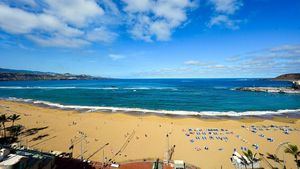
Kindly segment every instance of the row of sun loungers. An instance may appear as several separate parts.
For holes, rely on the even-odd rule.
[[[201,151],[202,149],[198,146],[196,146],[195,149],[197,151]],[[206,145],[205,147],[204,145],[203,150],[209,150],[209,149]],[[223,148],[218,148],[218,151],[223,151]]]
[[[264,129],[275,128],[281,128],[277,126],[278,127],[271,126],[273,127],[268,127],[264,126],[266,127],[258,126],[253,126],[253,125],[249,127],[247,127],[243,125],[241,127],[246,129],[251,132],[255,134],[258,134],[258,135],[259,137],[264,138],[265,138],[265,135],[261,133],[262,134],[259,134],[257,133],[260,131],[264,131]],[[282,128],[283,131],[285,131],[285,135],[287,131],[292,131],[294,130],[290,128],[288,129],[287,129],[286,125],[284,129]],[[266,137],[267,141],[272,142],[274,142],[274,138],[270,137]]]
[[[190,142],[193,143],[196,141],[199,141],[204,140],[202,141],[209,140],[216,140],[223,141],[227,142],[228,140],[227,134],[233,134],[233,132],[230,132],[226,129],[220,129],[214,128],[202,129],[198,128],[194,129],[192,128],[190,128],[186,130],[184,129],[181,131],[185,132],[185,136],[190,138]]]
[[[248,127],[247,127],[244,125],[241,126],[241,127],[251,131],[251,132],[255,133],[259,131],[281,131],[285,134],[288,134],[293,131],[299,131],[298,129],[292,128],[289,126],[280,126],[274,125],[266,126],[264,125],[260,126],[256,126],[252,125]]]
[[[226,129],[210,128],[189,128],[187,129],[182,129],[182,132],[184,132],[185,136],[189,138],[190,143],[194,143],[200,141],[212,140],[219,141],[224,141],[226,142],[230,139],[226,136],[234,133]],[[202,148],[201,148],[198,146],[197,145],[194,149],[197,151],[205,150],[209,150],[209,147],[205,146]],[[218,148],[218,151],[223,151],[223,148]]]

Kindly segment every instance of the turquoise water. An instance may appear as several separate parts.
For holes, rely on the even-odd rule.
[[[282,113],[282,110],[289,110],[298,114],[300,107],[300,94],[294,94],[267,93],[259,92],[250,92],[231,90],[237,87],[268,86],[291,86],[289,82],[274,81],[263,79],[140,79],[122,80],[116,79],[114,80],[68,81],[36,81],[0,82],[0,97],[13,100],[20,99],[24,101],[63,108],[70,108],[96,110],[98,109],[119,111],[117,110],[148,112],[179,114],[199,114],[222,115],[244,115],[242,114],[254,115],[278,113]]]

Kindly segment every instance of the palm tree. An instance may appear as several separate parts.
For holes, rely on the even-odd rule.
[[[252,169],[254,169],[254,163],[260,161],[261,159],[260,158],[256,158],[257,153],[253,154],[253,153],[249,148],[247,152],[243,152],[243,154],[247,157],[251,164]]]
[[[245,167],[245,169],[247,169],[247,168],[248,163],[247,160],[243,157],[238,158],[242,161],[242,163]]]
[[[9,120],[5,114],[1,114],[3,115],[0,115],[0,123],[2,124],[4,133],[4,138],[6,138],[6,128],[5,123],[9,121]]]
[[[282,164],[284,161],[280,159],[279,160],[279,156],[278,158],[276,154],[273,154],[267,153],[268,157],[267,155],[267,158],[279,164],[285,169],[287,167],[283,164]]]
[[[13,137],[17,139],[23,129],[23,126],[19,125],[14,126],[10,127],[10,133],[11,133]]]
[[[297,167],[299,169],[300,165],[299,167],[298,156],[300,156],[300,152],[297,146],[298,145],[295,145],[289,144],[284,151],[286,153],[288,153],[294,156]]]
[[[12,126],[14,126],[14,123],[15,121],[20,119],[20,115],[15,114],[11,115],[7,118],[12,121]]]

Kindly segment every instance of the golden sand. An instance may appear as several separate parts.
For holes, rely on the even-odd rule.
[[[172,159],[184,160],[186,162],[205,169],[224,168],[222,169],[234,168],[230,161],[231,155],[235,147],[242,154],[241,147],[245,147],[250,148],[254,152],[266,154],[266,152],[275,153],[277,146],[281,143],[287,141],[300,146],[300,131],[292,131],[289,135],[285,134],[280,130],[267,130],[259,131],[255,134],[245,128],[240,127],[244,124],[247,128],[252,125],[259,126],[266,125],[288,126],[292,128],[300,129],[300,123],[299,119],[283,118],[275,118],[271,120],[254,118],[247,118],[238,120],[226,119],[216,119],[180,118],[162,116],[146,115],[141,116],[137,115],[131,115],[120,113],[104,113],[98,112],[82,113],[71,110],[61,110],[41,107],[23,103],[0,100],[0,112],[8,114],[20,114],[22,119],[15,123],[24,125],[26,129],[47,127],[40,130],[35,134],[21,137],[21,143],[30,147],[45,151],[55,150],[60,151],[69,152],[70,140],[80,136],[78,132],[81,131],[87,134],[86,142],[83,143],[84,158],[96,161],[102,161],[103,155],[109,159],[112,158],[118,162],[142,159],[157,158],[163,159],[169,142],[169,146],[176,145]],[[202,134],[200,140],[195,139],[196,133],[186,137],[189,128],[197,128],[206,129],[211,128],[226,129],[229,132],[218,132],[220,136],[228,136],[228,142],[215,139],[213,140],[209,139],[209,135],[206,135],[207,140],[202,140]],[[288,168],[296,168],[292,155],[285,155]],[[74,157],[80,157],[80,143],[78,142],[74,148]],[[260,164],[266,168],[270,168],[264,160]],[[104,151],[97,151],[107,143],[110,144],[104,148]],[[274,142],[267,141],[267,137],[274,137]],[[255,150],[252,144],[259,144],[259,149]],[[281,159],[284,154],[281,149],[278,154]],[[276,166],[275,162],[269,161],[272,165]],[[264,134],[266,137],[260,137],[259,134]],[[120,150],[122,151],[116,156],[114,155]],[[169,139],[165,135],[169,134]],[[193,139],[193,144],[189,141]],[[208,150],[203,149],[206,146]],[[239,138],[235,137],[239,134]],[[132,135],[131,139],[128,138]]]

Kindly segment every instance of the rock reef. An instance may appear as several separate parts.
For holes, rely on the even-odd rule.
[[[241,88],[237,88],[234,90],[246,91],[257,92],[261,92],[278,93],[283,93],[296,94],[300,94],[300,90],[292,88],[293,87],[242,87]]]

